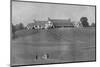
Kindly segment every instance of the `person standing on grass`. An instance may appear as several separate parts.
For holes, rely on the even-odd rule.
[[[37,61],[38,57],[36,54],[36,59]]]
[[[49,54],[44,54],[42,57],[42,59],[46,59],[45,60],[49,58]]]

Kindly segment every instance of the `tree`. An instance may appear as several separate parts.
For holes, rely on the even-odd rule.
[[[87,17],[81,17],[80,20],[84,28],[85,27],[89,27],[89,25]]]
[[[19,27],[20,30],[25,28],[24,27],[24,26],[21,22],[19,25],[20,29]]]
[[[14,25],[11,23],[11,28],[12,38],[15,38],[15,34],[16,30]]]
[[[96,26],[94,22],[93,24],[92,22],[91,27],[95,27]]]
[[[24,25],[21,23],[15,25],[16,31],[24,29]]]
[[[15,33],[15,28],[13,24],[11,22],[11,32],[14,33]]]

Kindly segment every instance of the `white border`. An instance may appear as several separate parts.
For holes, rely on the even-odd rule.
[[[9,67],[10,61],[10,0],[0,0],[0,67]],[[77,4],[83,4],[92,5],[96,5],[97,7],[97,19],[96,17],[97,21],[97,47],[96,45],[97,49],[97,61],[95,62],[91,62],[77,63],[60,64],[46,65],[39,65],[33,67],[52,67],[52,66],[55,67],[67,67],[65,66],[70,67],[77,67],[75,66],[80,67],[99,67],[100,65],[100,42],[99,44],[100,37],[99,39],[100,35],[99,36],[100,32],[100,29],[99,31],[100,23],[100,4],[99,6],[100,0],[34,0],[36,1],[45,2],[49,2],[62,3]],[[32,67],[34,66],[26,66],[28,67]],[[26,0],[29,1],[34,1],[32,0]]]

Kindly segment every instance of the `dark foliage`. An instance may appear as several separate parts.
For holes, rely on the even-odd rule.
[[[22,23],[14,25],[11,23],[11,31],[12,35],[11,35],[13,39],[16,38],[16,34],[15,36],[16,31],[23,30],[24,29],[24,25]]]
[[[92,22],[91,27],[96,27],[95,23],[93,23]]]
[[[16,31],[24,29],[24,25],[21,23],[15,25]]]
[[[85,27],[89,27],[89,25],[87,17],[81,17],[80,20],[84,28]]]
[[[16,29],[15,31],[15,27],[11,22],[11,32],[14,33],[15,33]]]

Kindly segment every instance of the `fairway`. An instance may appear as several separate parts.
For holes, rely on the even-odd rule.
[[[88,61],[95,60],[95,46],[96,48],[95,43],[95,28],[61,28],[59,29],[55,28],[57,29],[41,30],[29,30],[28,32],[25,30],[20,31],[16,32],[16,38],[14,39],[12,39],[11,44],[11,57],[12,55],[11,60],[11,64],[15,65],[19,65],[36,64],[51,63],[66,62],[83,61]],[[41,58],[41,57],[45,54],[48,53],[49,55],[49,59],[45,60]],[[34,56],[38,55],[39,57],[39,59],[37,60],[35,60],[36,57]]]

